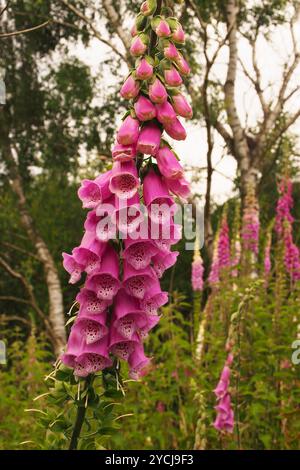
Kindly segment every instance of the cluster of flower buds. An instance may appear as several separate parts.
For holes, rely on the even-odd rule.
[[[204,290],[203,289],[204,283],[203,277],[204,271],[203,261],[200,252],[199,241],[198,236],[196,239],[194,252],[194,256],[192,264],[192,277],[191,275],[192,288],[195,292]]]
[[[179,49],[184,41],[184,33],[177,19],[153,15],[157,10],[157,2],[149,0],[143,3],[132,32],[133,37],[131,53],[137,60],[135,70],[131,72],[121,89],[122,97],[131,100],[130,107],[117,133],[117,140],[112,150],[113,168],[93,180],[83,180],[78,193],[84,207],[89,210],[84,226],[85,232],[80,245],[72,250],[72,254],[63,253],[65,269],[69,272],[71,284],[79,281],[82,274],[86,274],[84,285],[77,296],[80,309],[70,334],[66,351],[62,357],[62,363],[74,369],[75,375],[84,377],[110,366],[118,359],[128,362],[131,377],[135,379],[142,375],[150,360],[145,356],[143,342],[149,332],[159,321],[158,309],[168,301],[167,293],[161,291],[159,280],[166,269],[175,264],[179,252],[171,251],[171,247],[181,238],[181,227],[174,223],[176,204],[170,192],[184,199],[189,195],[189,186],[184,177],[184,171],[170,145],[162,136],[164,129],[172,138],[185,139],[186,133],[177,116],[191,117],[192,111],[185,98],[176,89],[182,82],[181,76],[189,73],[189,68]]]
[[[242,229],[241,234],[243,249],[256,255],[258,254],[259,246],[259,232],[260,228],[259,213],[259,209],[258,202],[256,197],[254,188],[250,185],[248,185],[247,194],[245,200],[245,206],[243,214],[242,223]]]

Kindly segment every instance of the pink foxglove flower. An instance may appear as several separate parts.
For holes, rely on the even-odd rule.
[[[166,131],[169,136],[176,140],[185,140],[187,135],[185,129],[179,120],[176,118],[175,120],[169,123],[164,126]]]
[[[178,179],[183,177],[184,173],[183,167],[180,164],[173,152],[166,145],[165,147],[160,148],[156,156],[157,163],[161,174],[166,178],[171,179]]]
[[[154,119],[156,116],[156,109],[153,103],[147,98],[141,95],[138,99],[134,106],[135,112],[137,116],[137,118],[141,121],[148,121]]]
[[[129,114],[123,122],[117,134],[117,139],[119,144],[126,145],[132,145],[136,144],[137,141],[139,136],[139,123],[137,119],[132,118]]]
[[[148,124],[144,125],[140,133],[137,144],[137,150],[142,153],[155,156],[159,148],[161,136],[161,132],[158,126],[152,122]]]
[[[166,89],[162,83],[158,78],[155,78],[154,82],[149,86],[149,96],[152,102],[157,104],[161,104],[167,101],[167,97],[168,97]]]
[[[121,285],[119,278],[119,262],[117,254],[111,246],[107,245],[106,250],[102,258],[101,268],[87,280],[86,285],[87,289],[94,291],[99,299],[107,300],[111,302],[118,291]]]
[[[271,270],[271,233],[268,233],[267,235],[267,239],[265,248],[264,257],[264,269],[265,279],[267,280],[270,274]]]
[[[143,269],[150,265],[152,257],[156,255],[158,251],[157,247],[153,241],[149,239],[142,239],[140,238],[136,240],[128,238],[124,242],[125,248],[122,254],[123,259],[125,259],[135,270]]]
[[[176,19],[157,16],[149,20],[145,18],[155,12],[158,4],[156,0],[148,0],[143,3],[132,32],[131,54],[138,59],[135,68],[127,78],[121,89],[121,97],[134,101],[117,133],[117,141],[112,150],[113,168],[94,180],[84,180],[78,192],[84,208],[89,210],[84,225],[85,233],[79,246],[73,249],[71,254],[63,254],[63,263],[71,278],[70,282],[77,282],[83,277],[83,284],[76,298],[80,308],[71,331],[66,350],[61,359],[64,364],[74,369],[74,374],[79,377],[86,377],[114,365],[113,356],[128,362],[130,377],[137,379],[143,376],[149,367],[150,360],[145,354],[143,344],[144,340],[160,319],[159,310],[168,300],[168,293],[161,290],[159,279],[167,269],[175,264],[179,252],[170,250],[182,238],[181,227],[173,222],[176,206],[170,192],[182,198],[191,193],[182,168],[175,155],[162,138],[164,130],[174,139],[184,139],[186,134],[176,114],[191,118],[192,112],[184,98],[179,95],[173,99],[174,91],[163,85],[164,79],[154,75],[154,65],[159,74],[169,60],[173,65],[165,74],[167,85],[178,86],[183,82],[177,68],[184,74],[188,73],[186,61],[173,43],[181,43],[184,38],[182,29]],[[173,36],[168,40],[160,39],[148,47],[150,38],[150,24],[160,38]]]
[[[132,267],[129,263],[125,261],[124,264],[124,277],[123,284],[128,294],[138,299],[142,300],[147,292],[155,282],[155,278],[156,278],[154,270],[150,267],[145,267],[147,268],[137,270]]]
[[[179,253],[178,251],[175,251],[167,253],[160,252],[153,257],[153,268],[158,278],[161,278],[166,270],[173,266],[176,263]]]
[[[107,172],[102,175],[94,180],[90,180],[84,179],[79,190],[78,191],[78,195],[82,202],[84,207],[89,209],[97,207],[101,203],[110,197],[111,193],[109,189],[109,184],[111,173]]]
[[[172,179],[166,178],[165,181],[168,188],[171,192],[180,198],[183,202],[187,201],[191,194],[190,186],[186,179],[183,177],[178,178],[180,179]]]
[[[151,169],[144,180],[143,190],[144,202],[147,207],[149,216],[154,222],[159,223],[163,223],[169,220],[174,213],[175,209],[174,200],[170,197],[168,189],[166,185],[163,181],[161,177],[152,170]]]
[[[109,187],[111,192],[115,194],[120,199],[125,199],[132,198],[136,193],[139,187],[140,182],[137,176],[137,170],[135,164],[132,162],[116,162],[113,167],[111,174],[110,185]]]
[[[74,256],[66,253],[62,253],[63,259],[63,265],[65,270],[70,274],[70,278],[69,283],[72,284],[76,283],[80,280],[84,267],[75,261]]]
[[[231,263],[230,250],[229,229],[227,221],[227,218],[224,216],[222,220],[219,236],[218,243],[218,259],[219,269],[225,268],[229,267]]]
[[[148,1],[144,1],[141,7],[141,12],[146,16],[152,15],[155,11],[157,7],[157,0],[146,0]]]
[[[176,118],[176,113],[173,108],[171,104],[167,101],[166,102],[162,104],[156,105],[157,117],[158,121],[163,124],[167,125],[172,123]]]
[[[153,66],[144,58],[143,58],[136,69],[136,78],[140,80],[146,80],[152,77],[153,73]]]
[[[164,48],[164,55],[166,58],[170,60],[174,60],[178,58],[179,57],[179,53],[176,47],[173,43],[169,42]]]
[[[173,30],[172,39],[176,42],[180,44],[183,44],[185,41],[185,35],[181,25],[179,23],[174,31]]]
[[[287,178],[283,178],[278,187],[280,197],[278,200],[276,210],[275,229],[279,238],[282,239],[284,250],[284,263],[287,271],[294,282],[300,280],[300,256],[299,249],[295,244],[293,240],[293,225],[294,219],[291,213],[291,210],[293,206],[292,187],[292,182]]]
[[[147,43],[145,39],[145,35],[143,36],[139,35],[134,37],[130,48],[130,52],[133,56],[138,57],[144,55],[147,50]]]
[[[113,146],[112,152],[112,156],[114,160],[114,161],[118,161],[122,162],[134,160],[136,156],[136,146],[134,145],[124,145],[117,143]]]
[[[179,71],[182,75],[186,75],[185,76],[190,74],[191,70],[187,62],[182,55],[183,54],[179,54],[179,55],[176,60],[176,63]]]
[[[170,28],[166,20],[162,19],[161,19],[155,29],[155,31],[158,37],[166,37],[170,36],[171,32]]]
[[[131,340],[134,334],[147,325],[147,316],[145,312],[140,309],[140,305],[138,300],[125,292],[124,288],[117,293],[113,317],[113,326],[120,335],[126,340]]]
[[[127,235],[137,231],[143,222],[144,221],[144,217],[140,203],[139,195],[136,193],[132,198],[124,200],[118,200],[116,206],[115,218],[119,229],[125,237],[125,240]]]
[[[144,299],[140,300],[140,304],[141,308],[145,311],[147,315],[153,316],[158,314],[159,308],[164,305],[168,302],[168,293],[161,291],[160,285],[158,280],[155,280],[145,294]]]
[[[176,87],[180,86],[183,82],[183,81],[178,71],[173,66],[169,69],[166,69],[164,72],[164,76],[166,83],[170,86]]]
[[[217,430],[221,432],[232,433],[234,426],[234,414],[231,403],[231,398],[229,390],[230,382],[230,375],[231,373],[230,368],[233,358],[230,353],[221,374],[220,380],[214,392],[217,398],[218,403],[216,407],[217,412],[217,416],[215,421],[213,425]]]
[[[275,229],[278,234],[281,234],[283,231],[283,226],[284,222],[289,222],[287,223],[291,224],[295,221],[291,213],[293,207],[292,186],[291,180],[287,178],[283,178],[281,182],[279,183],[278,187],[278,191],[280,195],[277,203],[276,210]]]
[[[218,249],[218,234],[215,239],[214,246],[213,257],[210,271],[208,279],[210,285],[214,285],[218,283],[219,281],[219,273],[220,269],[219,268]]]
[[[204,273],[203,263],[201,258],[200,256],[195,259],[194,260],[192,264],[192,285],[193,291],[202,291],[203,289],[203,271]]]
[[[140,89],[140,86],[138,82],[130,75],[126,80],[123,85],[120,92],[121,96],[125,99],[133,99],[137,97],[139,93]]]
[[[180,93],[172,97],[173,105],[173,107],[176,113],[180,116],[186,118],[191,119],[193,115],[193,112],[191,107],[184,96]]]

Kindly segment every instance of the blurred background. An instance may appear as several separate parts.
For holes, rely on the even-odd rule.
[[[135,0],[26,0],[0,1],[0,339],[6,343],[7,364],[0,364],[0,449],[36,448],[40,433],[33,416],[23,410],[34,407],[31,399],[45,391],[44,376],[51,370],[56,354],[65,342],[64,325],[78,288],[70,285],[61,263],[61,251],[69,252],[80,242],[85,214],[77,197],[81,178],[93,178],[111,165],[111,146],[127,105],[120,96],[119,90],[132,64],[130,53],[130,28],[142,2]],[[193,72],[185,82],[185,92],[193,106],[194,118],[187,125],[188,139],[175,145],[192,185],[192,202],[204,208],[205,241],[201,252],[207,277],[213,259],[214,241],[225,205],[232,237],[239,223],[236,214],[247,205],[247,187],[251,182],[260,208],[261,246],[265,245],[267,231],[274,217],[278,195],[276,185],[279,176],[287,171],[294,184],[294,242],[299,244],[300,192],[299,182],[300,80],[300,6],[298,1],[273,0],[237,2],[234,23],[230,23],[227,1],[188,0],[177,6],[177,14],[186,32],[186,52]],[[171,292],[171,304],[163,309],[163,320],[148,340],[148,349],[155,358],[154,368],[142,383],[129,383],[124,413],[133,414],[123,422],[122,431],[109,438],[105,445],[109,448],[175,449],[182,448],[297,448],[299,440],[299,372],[290,367],[281,368],[282,361],[291,358],[290,344],[297,337],[298,289],[287,291],[282,276],[278,274],[268,292],[262,285],[250,310],[255,320],[249,322],[248,341],[243,350],[244,381],[241,386],[239,403],[243,403],[240,432],[241,437],[220,437],[212,427],[215,405],[213,391],[226,356],[224,349],[230,315],[238,305],[250,279],[231,282],[225,279],[222,291],[215,294],[210,313],[205,360],[194,357],[195,340],[211,291],[207,284],[201,294],[194,295],[191,284],[192,251],[185,251],[183,240],[178,248],[181,253],[175,268],[164,277],[163,288]],[[257,259],[257,277],[263,264],[263,248]],[[273,329],[275,311],[280,312],[277,329]]]

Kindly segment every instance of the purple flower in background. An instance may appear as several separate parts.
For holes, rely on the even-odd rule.
[[[204,269],[202,260],[200,256],[193,260],[192,267],[192,285],[193,291],[202,291],[204,282],[203,281],[203,277]]]
[[[218,246],[218,259],[219,269],[225,268],[229,267],[231,263],[230,256],[230,246],[229,233],[229,229],[226,216],[223,216],[219,235]]]
[[[218,245],[218,241],[219,235],[217,235],[215,239],[213,257],[211,267],[209,275],[208,280],[211,285],[217,284],[219,281],[219,270]]]
[[[234,414],[231,403],[231,398],[229,390],[230,382],[230,377],[231,373],[230,366],[232,364],[233,358],[232,354],[229,354],[222,371],[220,379],[214,391],[217,399],[217,406],[215,407],[217,414],[215,421],[213,425],[218,431],[223,432],[232,433],[234,428]]]
[[[259,231],[260,227],[258,202],[257,201],[254,190],[250,185],[245,199],[245,206],[242,219],[242,227],[241,236],[243,244],[243,249],[253,253],[256,255],[258,254],[259,244]]]
[[[293,206],[292,189],[292,182],[288,177],[282,179],[278,186],[278,189],[280,196],[278,200],[276,210],[275,229],[278,236],[283,242],[284,250],[284,263],[287,271],[294,282],[300,280],[300,258],[299,249],[295,244],[293,240],[293,225],[294,219],[290,212]]]

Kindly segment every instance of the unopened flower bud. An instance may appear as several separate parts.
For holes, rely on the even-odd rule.
[[[149,16],[153,14],[156,11],[157,7],[157,0],[146,0],[148,1],[144,1],[141,7],[141,13],[145,16]]]

